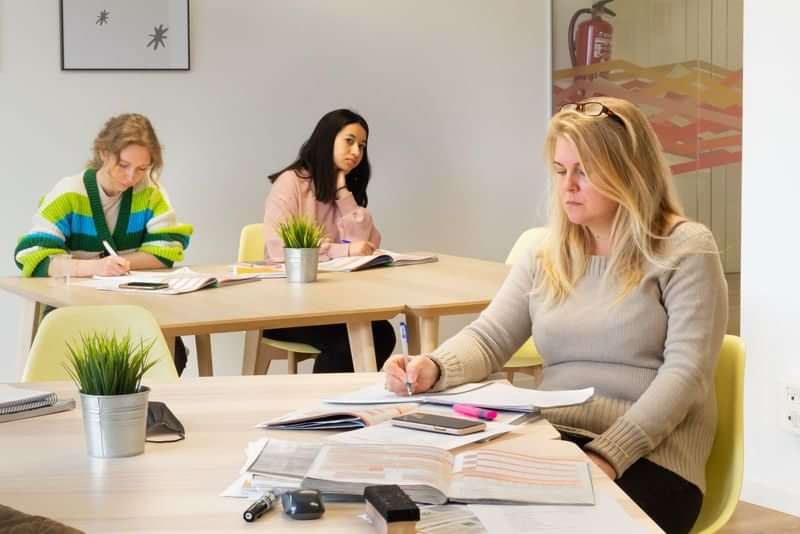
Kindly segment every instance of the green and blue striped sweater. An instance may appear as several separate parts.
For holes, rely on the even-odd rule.
[[[30,232],[19,239],[15,251],[15,261],[24,276],[47,276],[51,256],[68,253],[79,259],[93,259],[106,255],[101,241],[106,240],[121,254],[138,251],[152,254],[168,267],[183,259],[183,251],[188,245],[193,230],[191,225],[178,223],[173,209],[162,187],[155,186],[147,179],[123,192],[116,225],[113,230],[108,228],[101,201],[95,169],[87,169],[84,173],[62,179],[41,201]]]

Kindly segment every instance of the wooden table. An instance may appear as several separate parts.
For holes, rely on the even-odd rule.
[[[376,270],[376,275],[384,284],[404,287],[405,296],[405,311],[409,328],[409,352],[415,354],[431,352],[439,345],[439,320],[441,316],[478,313],[488,306],[509,273],[511,266],[500,263],[471,258],[445,255],[439,255],[440,261],[436,263],[398,268]]]
[[[317,283],[289,284],[283,279],[273,279],[175,296],[104,291],[60,283],[51,278],[0,277],[0,288],[23,297],[24,308],[17,360],[20,375],[39,322],[43,306],[130,304],[143,306],[154,314],[171,348],[177,335],[196,335],[200,376],[212,376],[210,333],[246,331],[244,373],[253,365],[258,347],[261,329],[340,323],[347,323],[355,371],[375,371],[376,367],[371,322],[390,318],[405,312],[409,318],[409,346],[411,354],[432,350],[437,345],[439,316],[478,312],[487,306],[505,278],[509,267],[500,263],[439,254],[439,262],[392,268],[381,268],[352,273],[320,273]],[[198,272],[226,272],[228,266],[200,266],[192,268]]]
[[[243,521],[242,514],[248,503],[242,500],[217,496],[238,476],[247,443],[268,435],[289,439],[322,439],[326,432],[269,431],[253,428],[257,423],[303,406],[313,405],[322,397],[351,390],[381,379],[378,374],[365,373],[342,375],[279,375],[182,379],[179,383],[153,385],[151,400],[164,400],[187,429],[187,440],[175,443],[147,444],[144,455],[119,459],[93,459],[86,454],[80,408],[64,413],[0,424],[0,503],[30,514],[46,516],[88,532],[236,532],[241,531],[375,533],[359,516],[363,511],[363,504],[331,503],[321,521],[294,522],[280,511],[280,506],[251,525]],[[628,497],[598,469],[592,468],[595,491],[611,494],[633,518],[658,533],[658,529]],[[72,384],[53,382],[24,385],[57,392],[62,396],[78,397]]]

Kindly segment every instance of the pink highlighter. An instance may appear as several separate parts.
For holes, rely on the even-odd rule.
[[[475,406],[460,404],[453,405],[453,410],[457,413],[489,421],[494,420],[497,416],[497,412],[493,410],[488,410]]]

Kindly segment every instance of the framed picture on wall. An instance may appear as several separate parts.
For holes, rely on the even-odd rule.
[[[60,0],[61,52],[61,70],[190,70],[189,8],[189,0]]]

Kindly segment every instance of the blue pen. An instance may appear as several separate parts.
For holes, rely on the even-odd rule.
[[[403,321],[400,322],[401,342],[402,349],[405,356],[406,379],[405,383],[408,396],[412,396],[413,392],[412,385],[408,378],[408,369],[411,359],[409,355],[408,342],[408,332],[406,323]]]
[[[345,244],[349,244],[352,242],[349,240],[344,239],[340,241],[342,242],[340,243]]]

